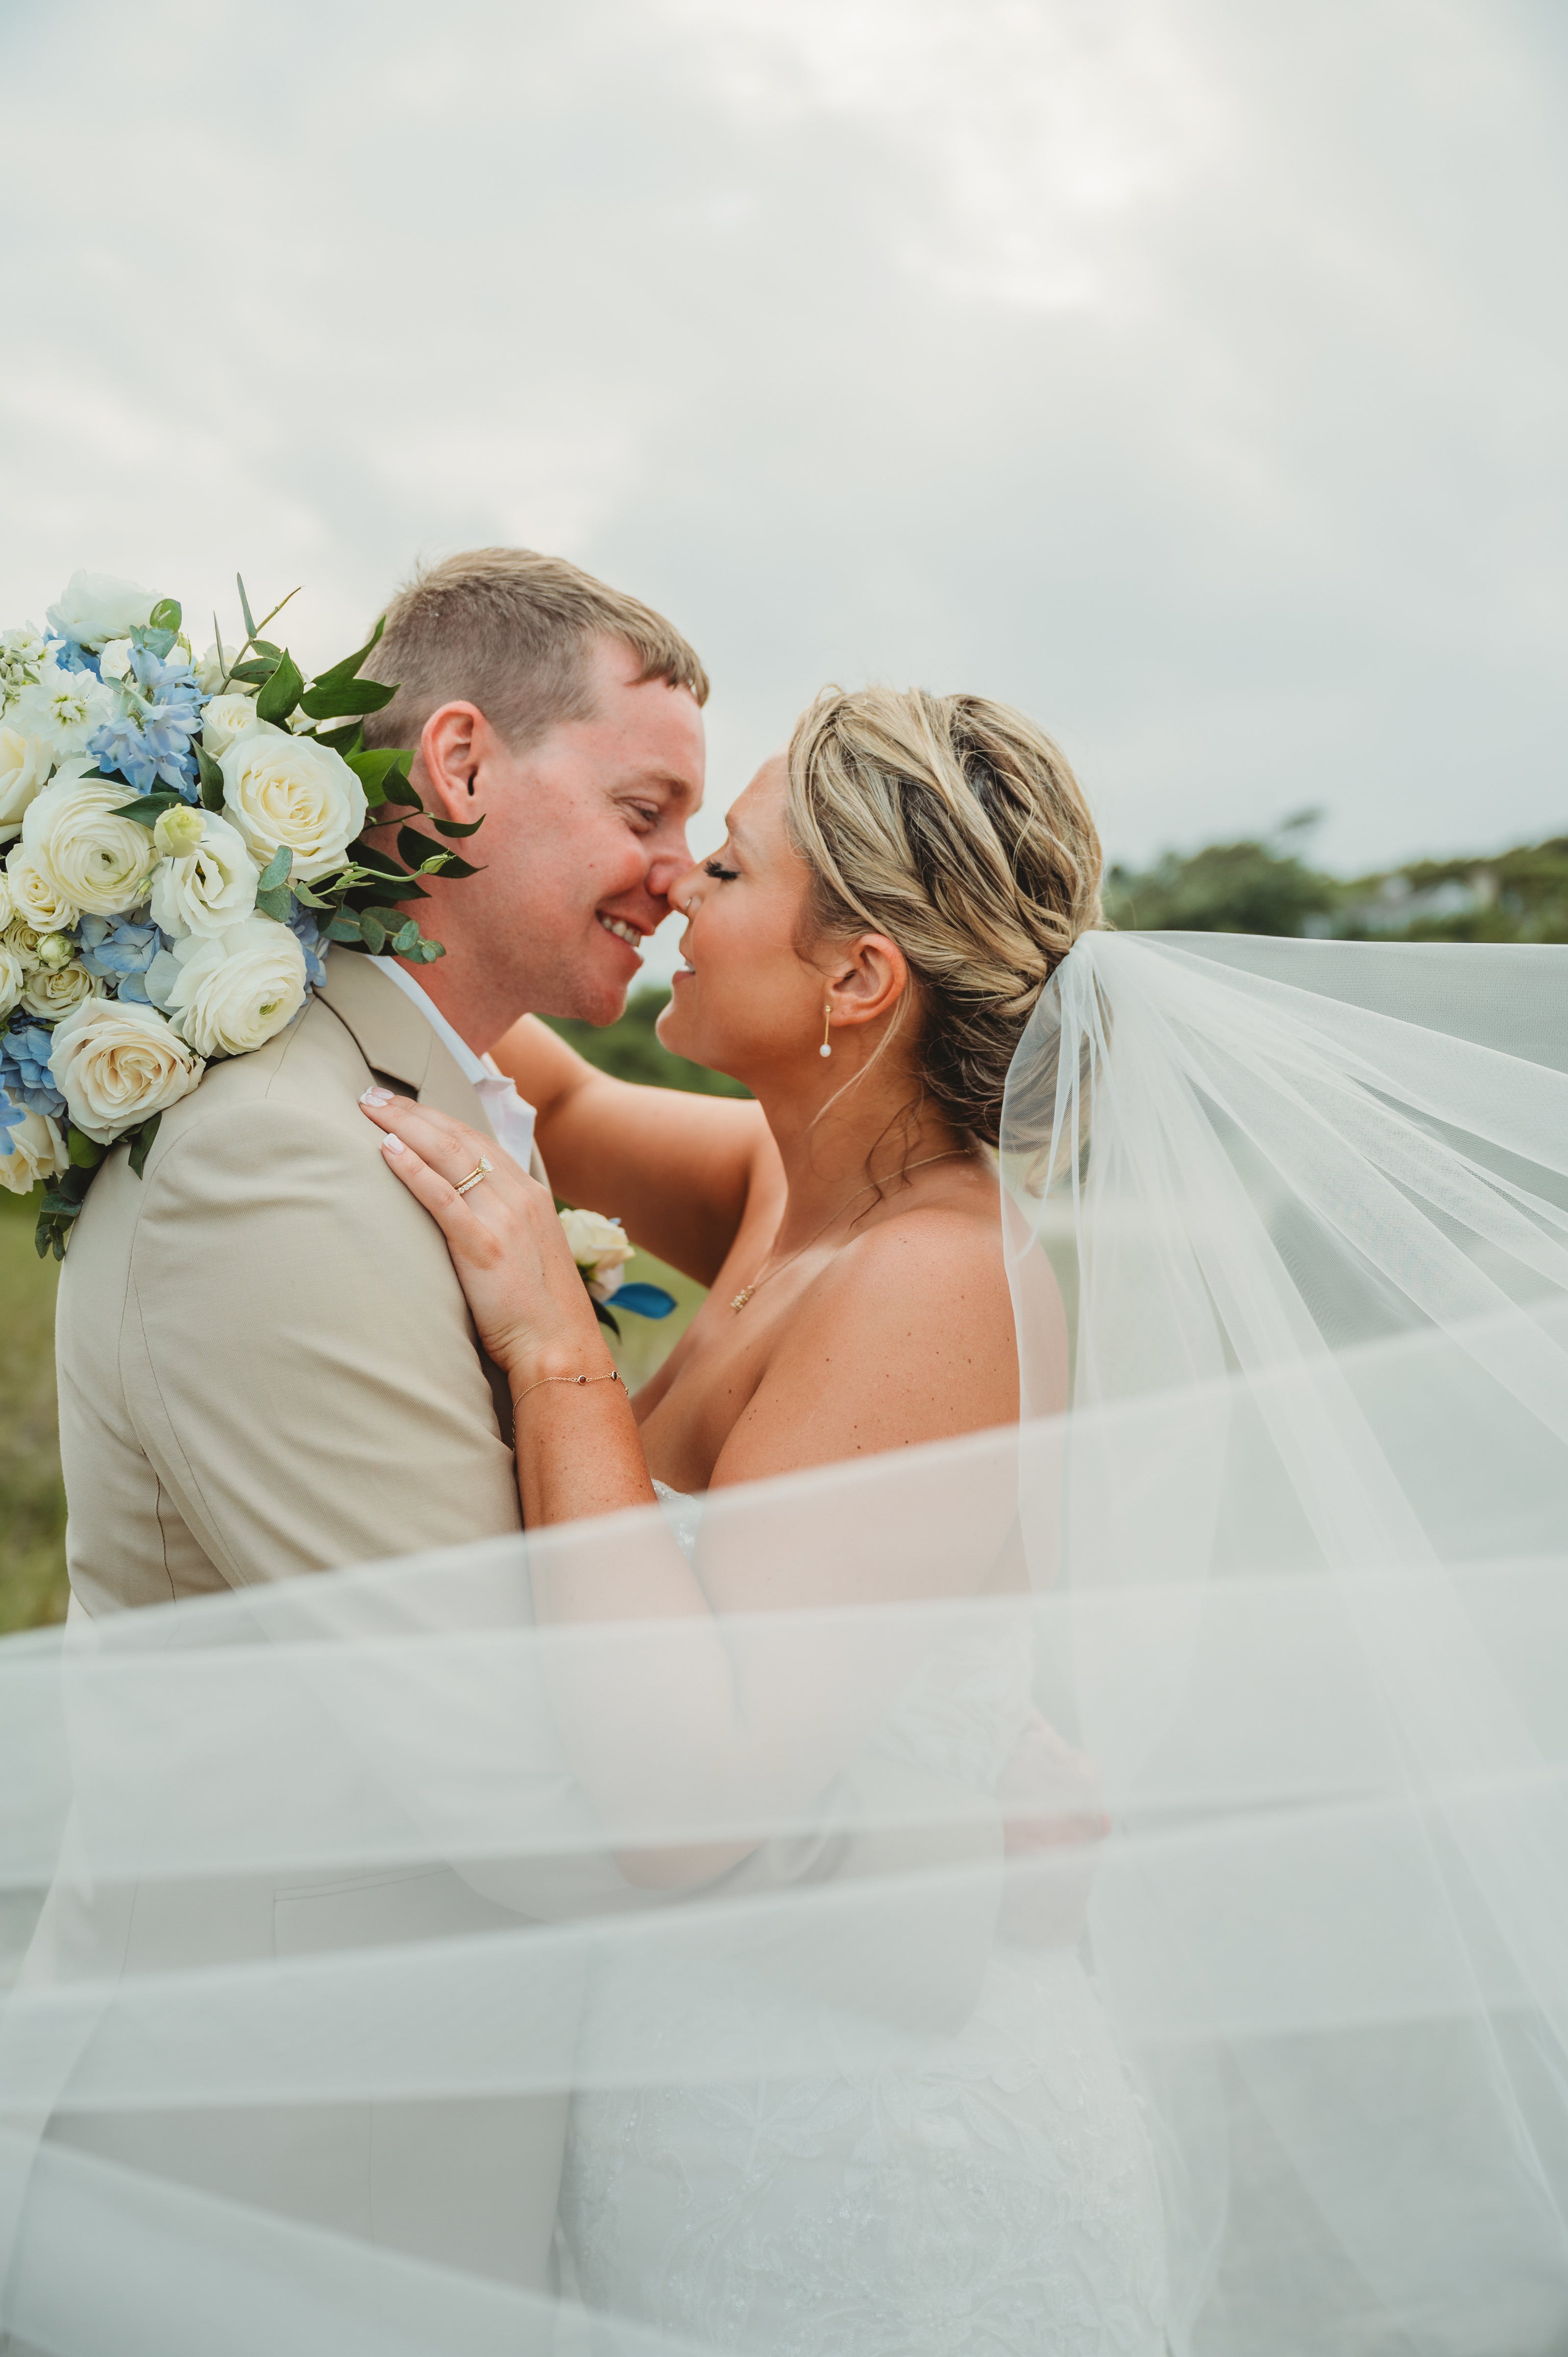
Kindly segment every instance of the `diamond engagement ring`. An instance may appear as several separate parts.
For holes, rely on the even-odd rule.
[[[470,1173],[456,1185],[456,1192],[460,1196],[465,1195],[482,1181],[486,1176],[492,1172],[494,1166],[487,1157],[481,1156],[479,1162]]]

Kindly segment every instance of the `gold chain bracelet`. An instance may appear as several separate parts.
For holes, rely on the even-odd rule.
[[[607,1373],[596,1375],[583,1374],[556,1376],[539,1379],[514,1397],[514,1409],[521,1406],[521,1403],[533,1390],[552,1383],[582,1386],[605,1381],[622,1382],[618,1372],[613,1370]]]

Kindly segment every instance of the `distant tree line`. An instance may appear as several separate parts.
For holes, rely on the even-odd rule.
[[[1272,837],[1207,845],[1190,854],[1167,852],[1144,871],[1115,864],[1107,873],[1106,913],[1120,929],[1226,931],[1380,940],[1568,942],[1568,835],[1489,856],[1417,861],[1386,871],[1345,880],[1313,866],[1305,845],[1319,813],[1306,812],[1285,823]]]
[[[1320,813],[1304,811],[1265,838],[1208,845],[1191,853],[1166,852],[1144,870],[1115,863],[1108,871],[1104,899],[1108,918],[1122,930],[1195,931],[1378,940],[1568,942],[1568,835],[1489,856],[1420,861],[1348,880],[1313,866],[1306,849]],[[742,1084],[672,1055],[657,1039],[654,1025],[671,996],[667,988],[650,985],[634,993],[621,1019],[604,1028],[561,1019],[552,1027],[592,1063],[619,1078],[713,1094],[746,1096]]]

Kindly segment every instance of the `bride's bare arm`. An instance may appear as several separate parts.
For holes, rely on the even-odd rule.
[[[541,1021],[531,1016],[514,1026],[495,1050],[495,1060],[536,1110],[539,1145],[554,1187],[566,1200],[620,1219],[636,1242],[701,1283],[711,1284],[729,1250],[758,1179],[783,1187],[776,1150],[757,1104],[620,1082],[596,1071]]]

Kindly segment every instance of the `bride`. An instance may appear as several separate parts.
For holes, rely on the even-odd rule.
[[[534,1578],[541,1621],[693,1620],[779,1606],[854,1605],[839,1568],[797,1560],[781,1594],[776,1565],[694,1555],[700,1493],[1013,1422],[1020,1381],[994,1162],[1009,1062],[1047,982],[1079,936],[1100,925],[1101,846],[1079,788],[1058,748],[1023,715],[979,698],[874,690],[822,694],[733,807],[726,843],[674,887],[684,962],[660,1032],[679,1053],[746,1082],[756,1103],[687,1096],[606,1079],[532,1018],[511,1032],[499,1058],[537,1108],[541,1147],[568,1200],[622,1217],[631,1236],[709,1287],[709,1297],[658,1376],[627,1398],[546,1190],[463,1125],[378,1089],[364,1100],[390,1167],[441,1224],[486,1350],[511,1387],[523,1518],[531,1529],[663,1501],[681,1545],[585,1579],[568,1564]],[[913,2069],[580,2093],[574,2109],[561,2211],[567,2252],[590,2305],[698,2340],[778,2352],[1154,2351],[1163,2346],[1161,2234],[1150,2151],[1115,2049],[1075,1951],[1000,1946],[972,2019]],[[917,1680],[875,1727],[871,1742],[993,1790],[1031,1716],[1028,1660],[1015,1634],[939,1692]],[[644,1878],[687,1888],[745,1854],[713,1846],[639,1861]],[[751,1994],[704,1987],[705,2031],[745,2055]],[[973,1549],[971,1593],[1015,1585],[1003,1544]],[[1055,1401],[1066,1398],[1066,1328],[1054,1296],[1034,1323],[1056,1358]],[[672,1705],[668,1742],[693,1739]],[[655,2033],[658,1990],[638,1994]]]

